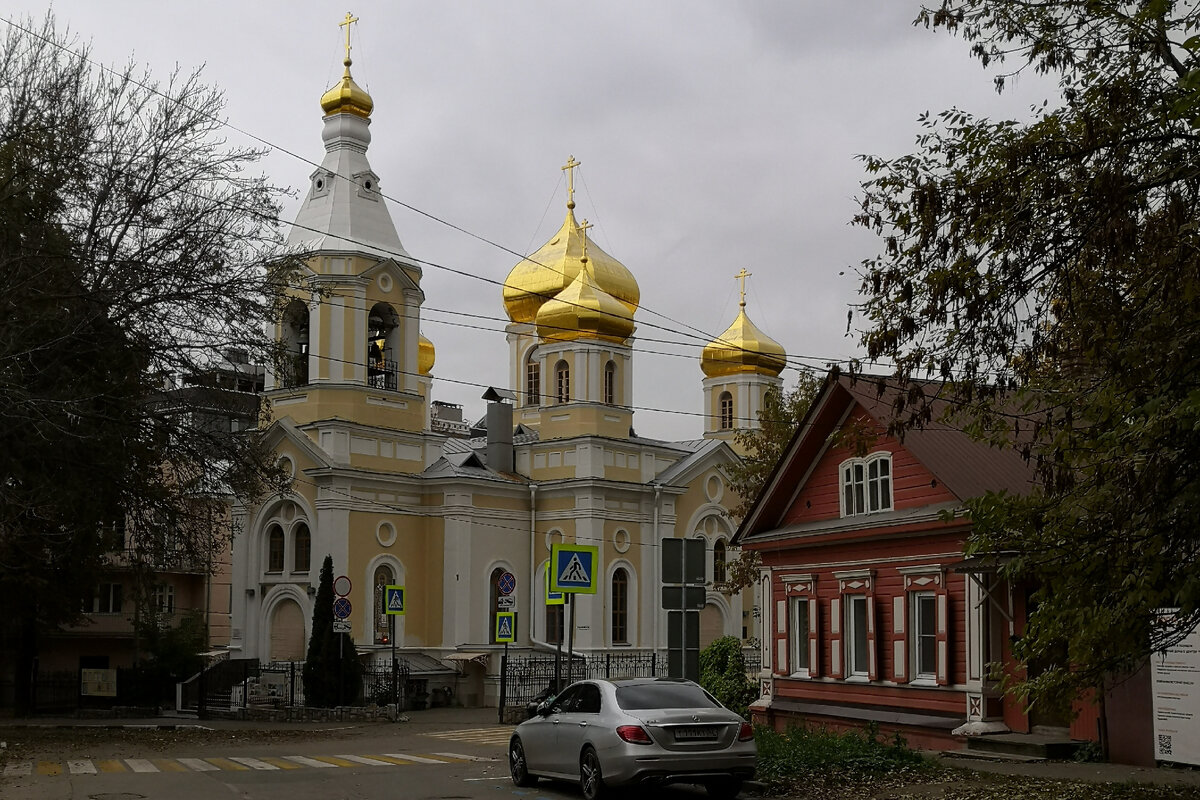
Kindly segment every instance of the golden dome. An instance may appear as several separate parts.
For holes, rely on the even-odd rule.
[[[786,366],[786,353],[782,346],[759,329],[747,316],[743,299],[736,319],[728,329],[704,348],[701,360],[701,369],[707,377],[720,377],[742,373],[754,373],[776,377]]]
[[[633,312],[622,302],[595,284],[587,257],[583,257],[577,267],[574,278],[569,285],[537,310],[536,319],[539,336],[545,341],[562,341],[583,338],[596,338],[622,344],[634,331]]]
[[[350,74],[351,59],[347,57],[344,62],[345,70],[341,80],[321,96],[321,106],[326,115],[338,113],[350,113],[365,118],[369,118],[373,109],[373,101],[369,94],[355,83]]]
[[[418,348],[419,352],[418,359],[418,369],[420,375],[426,375],[430,373],[435,363],[435,348],[432,342],[422,334],[420,334]]]
[[[551,299],[568,289],[580,274],[584,235],[573,214],[574,202],[569,202],[565,222],[551,240],[511,270],[503,288],[503,299],[507,315],[513,322],[522,323],[540,322],[539,309]],[[587,241],[587,253],[595,287],[618,301],[632,317],[640,302],[640,289],[631,271],[592,242]]]

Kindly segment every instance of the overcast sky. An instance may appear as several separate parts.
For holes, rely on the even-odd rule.
[[[205,65],[204,78],[224,90],[232,124],[315,162],[322,158],[320,95],[341,76],[345,11],[360,17],[353,33],[353,76],[374,98],[370,160],[386,195],[519,253],[533,252],[557,230],[565,212],[566,190],[560,166],[573,154],[579,161],[576,214],[596,225],[589,235],[631,270],[640,284],[639,336],[681,343],[642,342],[635,354],[635,427],[640,435],[671,439],[698,438],[701,429],[700,341],[652,328],[671,318],[716,337],[737,313],[737,271],[748,269],[748,312],[756,324],[784,346],[792,362],[816,366],[862,354],[845,320],[858,291],[857,265],[879,247],[876,238],[850,225],[864,172],[856,154],[898,155],[912,151],[920,113],[954,106],[989,116],[1023,117],[1048,88],[1029,78],[1001,97],[961,40],[910,25],[919,5],[908,0],[725,2],[718,0],[608,0],[584,4],[558,0],[355,2],[348,8],[316,0],[175,2],[167,0],[57,0],[53,11],[107,64],[133,59],[165,77],[172,68]],[[483,415],[482,388],[508,383],[503,307],[498,286],[425,266],[422,330],[437,348],[434,398],[464,404],[469,419]],[[418,258],[501,282],[519,258],[395,204],[391,214],[405,249]],[[285,216],[293,216],[312,166],[277,150],[263,164],[275,184],[296,190]],[[7,0],[4,16],[44,15],[47,3]],[[231,143],[251,144],[231,130]]]

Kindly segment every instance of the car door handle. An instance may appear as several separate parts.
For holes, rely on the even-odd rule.
[[[583,728],[588,726],[588,724],[586,721],[582,721],[578,723],[579,727]]]
[[[553,725],[558,725],[560,724],[560,720],[556,718],[556,719],[551,720]]]

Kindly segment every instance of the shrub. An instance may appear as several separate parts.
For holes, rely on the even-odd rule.
[[[732,636],[725,636],[714,641],[700,653],[700,684],[730,710],[748,718],[748,706],[758,695],[757,689],[752,685],[746,673],[745,661],[740,641]]]

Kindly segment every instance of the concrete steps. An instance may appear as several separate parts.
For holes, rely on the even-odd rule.
[[[991,734],[968,738],[966,751],[958,755],[993,757],[1013,757],[1019,760],[1070,760],[1083,743],[1070,739],[1065,730],[1061,732],[1036,732],[1028,734],[1009,733]]]

